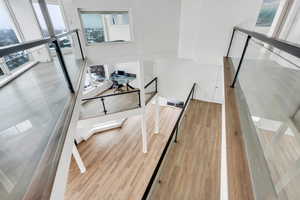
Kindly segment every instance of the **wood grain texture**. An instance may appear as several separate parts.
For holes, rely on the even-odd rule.
[[[229,187],[229,200],[253,200],[254,198],[251,181],[248,163],[247,160],[240,122],[239,115],[236,102],[235,94],[235,90],[229,87],[233,79],[233,69],[229,62],[227,58],[224,58],[224,69],[225,91],[225,98],[226,106],[225,110],[226,114],[226,122],[227,144],[228,173]]]
[[[116,129],[92,136],[87,142],[84,142],[79,145],[79,151],[84,162],[87,168],[87,172],[80,175],[80,172],[73,159],[70,168],[69,177],[65,199],[68,200],[93,200],[97,199],[106,200],[130,200],[141,199],[144,192],[165,145],[179,115],[181,109],[170,107],[161,107],[160,113],[161,117],[160,124],[160,134],[154,134],[154,123],[155,109],[153,104],[147,105],[147,126],[149,137],[149,152],[146,154],[142,153],[142,143],[140,117],[138,116],[132,117],[127,120],[121,129]]]
[[[180,130],[177,144],[172,144],[160,173],[160,183],[157,183],[151,197],[152,200],[220,200],[220,176],[221,142],[221,105],[219,104],[204,102],[196,100],[192,100],[182,121],[180,126]]]

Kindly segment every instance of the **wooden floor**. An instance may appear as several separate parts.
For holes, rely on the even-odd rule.
[[[193,100],[189,105],[188,109],[184,118],[180,129],[179,142],[171,147],[161,172],[160,178],[152,194],[152,200],[220,200],[220,181],[221,137],[221,105],[217,104],[198,101]]]
[[[224,78],[226,110],[226,123],[227,145],[228,170],[229,192],[229,200],[252,200],[254,199],[251,182],[250,174],[245,151],[245,145],[243,139],[238,111],[236,101],[235,94],[235,90],[229,87],[233,79],[233,72],[230,66],[228,59],[224,58]]]
[[[154,135],[154,105],[147,105],[147,127],[149,135],[149,151],[146,155],[142,153],[142,140],[140,126],[140,117],[136,116],[128,119],[121,129],[116,129],[93,136],[86,142],[79,144],[79,151],[87,168],[87,172],[83,174],[80,173],[73,159],[71,164],[65,199],[70,200],[130,200],[141,199],[144,192],[165,145],[179,114],[180,109],[171,107],[161,107],[160,113],[161,117],[160,124],[161,130],[159,134]]]

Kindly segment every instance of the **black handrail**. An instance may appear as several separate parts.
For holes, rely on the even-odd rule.
[[[178,127],[184,112],[186,107],[190,100],[191,99],[193,99],[195,90],[196,83],[194,83],[192,89],[191,89],[189,94],[181,111],[179,116],[171,133],[166,144],[158,162],[151,177],[146,189],[143,195],[142,200],[147,200],[148,196],[149,196],[150,192],[155,180],[160,168],[165,157],[171,142],[173,137],[176,131],[175,139],[175,143],[177,143],[177,139]]]
[[[17,52],[32,48],[38,46],[45,44],[46,44],[52,41],[52,39],[50,38],[44,38],[46,39],[35,40],[22,43],[11,45],[3,47],[0,47],[0,57],[1,57]]]
[[[267,48],[263,43],[261,43],[258,41],[253,40],[252,42],[258,45],[272,53],[281,58],[287,62],[293,65],[298,68],[300,68],[300,67],[299,65],[295,63],[290,60],[289,60],[283,56],[276,52],[272,49],[271,48]]]
[[[138,106],[141,107],[141,105],[140,90],[138,89],[136,90],[135,90],[119,93],[112,94],[99,96],[89,98],[85,98],[81,100],[83,101],[87,101],[91,100],[100,99],[102,104],[104,114],[106,115],[108,111],[107,110],[105,105],[105,101],[104,101],[106,97],[117,96],[127,94],[133,93],[137,93],[138,94],[138,98],[139,102],[138,101]]]
[[[53,37],[43,38],[45,39],[34,40],[26,42],[16,44],[8,46],[2,47],[0,47],[0,57],[2,57],[10,54],[28,49],[45,44],[52,42],[58,39],[59,38],[63,37],[77,31],[77,29],[76,29],[65,33],[57,35]],[[80,43],[80,40],[79,41]]]
[[[234,79],[231,85],[232,88],[234,88],[242,65],[243,61],[249,42],[252,38],[254,38],[280,50],[290,54],[298,58],[300,58],[300,45],[290,42],[271,37],[269,37],[263,34],[256,32],[248,30],[238,27],[234,27],[233,30],[228,49],[226,57],[228,57],[231,49],[233,38],[235,34],[235,30],[243,33],[247,35],[247,39],[245,43],[241,57],[238,66],[237,70],[235,74]]]
[[[66,69],[65,62],[59,46],[57,40],[62,35],[58,35],[58,36],[50,38],[46,38],[38,40],[31,41],[19,44],[8,46],[0,48],[0,57],[42,45],[50,43],[54,44],[58,59],[60,63],[65,77],[70,85],[69,86],[73,94],[68,98],[68,102],[61,111],[61,112],[56,121],[54,129],[49,132],[49,138],[46,145],[41,151],[43,152],[37,161],[37,166],[31,166],[35,167],[33,173],[30,177],[26,177],[26,183],[28,178],[28,184],[24,190],[26,190],[24,194],[20,193],[20,198],[25,199],[32,199],[32,197],[36,197],[36,199],[49,199],[54,182],[55,178],[56,171],[57,171],[61,156],[65,142],[72,117],[74,111],[76,100],[79,94],[79,83],[83,81],[83,75],[85,71],[85,67],[80,68],[79,77],[77,77],[78,83],[74,91],[68,72]],[[69,34],[73,33],[75,31],[70,31]],[[80,43],[80,40],[77,41]],[[24,184],[22,183],[20,186]]]
[[[123,92],[121,93],[117,93],[106,95],[99,96],[87,98],[83,98],[82,101],[86,101],[91,100],[104,98],[113,96],[117,96],[126,94],[138,92],[139,94],[140,90],[133,90],[131,91]]]
[[[155,78],[150,81],[150,82],[145,85],[144,89],[145,89],[151,85],[155,80],[156,82],[158,78],[156,76]]]
[[[263,42],[275,47],[292,55],[298,58],[300,58],[300,45],[298,44],[283,40],[278,39],[273,37],[269,37],[263,34],[256,32],[251,31],[238,27],[234,27],[234,30],[236,30],[244,33]]]
[[[75,90],[73,85],[65,63],[64,58],[61,51],[58,40],[59,38],[64,37],[73,33],[76,33],[81,53],[83,61],[84,57],[83,53],[80,39],[78,33],[78,29],[75,29],[68,32],[63,33],[55,36],[42,39],[38,40],[35,40],[17,44],[4,47],[0,48],[0,57],[6,56],[13,53],[26,50],[32,48],[42,45],[46,44],[51,43],[54,45],[57,56],[58,59],[68,86],[71,92],[71,93],[75,93]]]

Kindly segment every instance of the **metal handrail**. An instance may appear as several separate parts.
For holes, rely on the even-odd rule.
[[[117,96],[131,93],[140,92],[140,90],[136,89],[138,90],[126,91],[128,92],[117,93],[106,95],[99,96],[87,98],[83,98],[82,101],[86,101],[91,100],[103,98],[114,96]]]
[[[68,32],[51,37],[46,38],[42,39],[29,41],[12,45],[3,47],[0,47],[0,57],[2,57],[10,54],[28,49],[45,44],[52,42],[60,38],[73,33],[76,32],[77,34],[78,30],[79,29],[75,29]]]
[[[234,27],[234,30],[236,30],[244,33],[263,42],[275,47],[292,55],[298,58],[300,58],[300,45],[298,44],[283,40],[278,39],[273,37],[269,37],[263,34],[257,32],[251,31],[238,27]]]
[[[182,117],[187,105],[192,98],[193,100],[195,89],[196,83],[194,83],[192,88],[186,100],[178,118],[172,131],[165,146],[163,151],[157,164],[151,177],[149,182],[143,195],[142,200],[147,200],[154,182],[156,178],[163,161],[166,155],[171,142],[174,135],[176,133],[174,142],[177,143],[177,141],[178,127]]]
[[[9,54],[21,51],[49,43],[54,43],[56,53],[61,66],[62,70],[72,94],[65,105],[57,119],[57,120],[47,143],[42,150],[43,154],[39,158],[37,165],[34,169],[32,176],[26,178],[29,182],[25,189],[26,189],[25,193],[20,196],[21,199],[32,199],[32,197],[40,198],[45,199],[49,199],[54,182],[56,172],[58,168],[66,138],[67,138],[67,134],[75,107],[76,99],[78,99],[79,91],[79,85],[83,80],[83,76],[85,69],[86,61],[81,69],[77,78],[78,82],[75,88],[73,86],[71,82],[69,74],[60,48],[58,42],[57,38],[61,37],[63,36],[59,35],[58,36],[41,39],[4,47],[0,48],[0,58]],[[45,183],[41,188],[36,186],[41,183]],[[71,31],[67,33],[70,34],[74,32],[74,31]],[[81,43],[78,37],[79,46]],[[77,34],[79,33],[75,30]]]
[[[155,78],[150,81],[150,82],[145,85],[144,89],[146,89],[148,87],[155,81],[156,81],[156,83],[158,78],[156,76]]]
[[[262,43],[261,43],[258,41],[253,40],[252,42],[258,45],[272,53],[281,58],[287,62],[293,65],[298,68],[300,68],[300,67],[299,65],[295,63],[290,60],[287,59],[289,58],[286,58],[278,53],[272,49],[267,47]]]
[[[102,104],[104,114],[106,115],[107,114],[107,110],[105,105],[105,101],[104,101],[106,97],[117,96],[127,94],[133,93],[137,93],[139,98],[139,101],[138,106],[141,107],[141,103],[140,90],[138,89],[136,90],[135,90],[119,93],[106,95],[98,96],[89,98],[85,98],[81,100],[83,101],[87,101],[91,100],[100,99]]]
[[[234,27],[232,33],[227,53],[226,57],[229,57],[229,55],[234,37],[235,36],[235,32],[238,31],[243,33],[247,35],[247,39],[244,46],[240,60],[233,81],[231,85],[232,88],[234,88],[242,65],[243,61],[249,42],[252,38],[254,38],[267,44],[280,50],[290,54],[298,58],[300,58],[300,45],[290,42],[271,37],[269,37],[263,34],[256,32],[248,30],[238,27]]]

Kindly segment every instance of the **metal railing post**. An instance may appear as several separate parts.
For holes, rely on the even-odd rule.
[[[82,48],[82,46],[78,31],[78,30],[77,28],[76,33],[78,42],[81,54],[83,61],[85,59]]]
[[[139,107],[141,107],[141,102],[140,89],[138,92],[139,103]]]
[[[70,78],[69,74],[67,70],[63,56],[57,40],[52,41],[53,45],[54,44],[58,59],[60,64],[63,71],[64,76],[67,82],[69,88],[71,92],[72,93],[76,92],[75,91]]]
[[[252,37],[248,35],[244,48],[242,54],[241,59],[240,59],[237,71],[236,71],[234,79],[230,87],[233,88],[235,87],[235,84],[237,80],[241,66],[246,52],[249,42],[251,38]]]
[[[156,77],[155,82],[155,91],[157,94],[158,90],[158,81]]]
[[[232,34],[229,45],[228,50],[226,56],[227,57],[228,57],[230,52],[233,40],[235,33],[236,29],[235,31],[235,28],[233,28]]]
[[[104,98],[101,98],[102,106],[103,106],[103,110],[106,116],[107,112],[106,107],[105,108]]]
[[[176,129],[175,138],[174,142],[177,143],[178,129],[178,124],[179,124],[178,122]]]
[[[193,90],[191,98],[193,101],[194,97],[195,87],[193,87]]]

